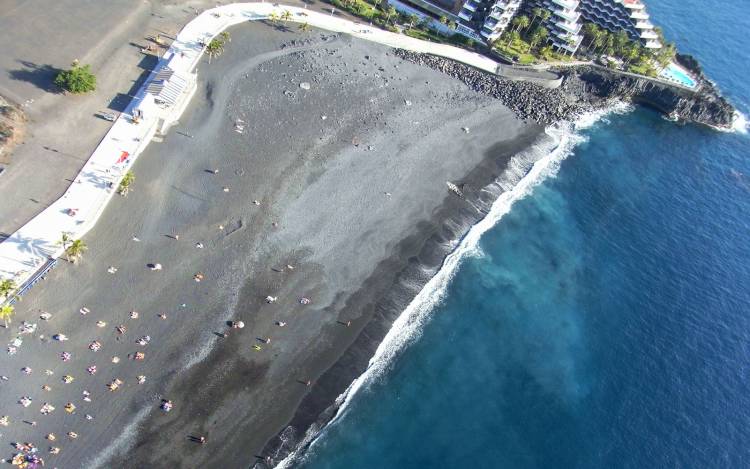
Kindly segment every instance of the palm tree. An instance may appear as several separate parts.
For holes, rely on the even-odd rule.
[[[576,41],[570,36],[566,36],[565,41],[568,46],[573,47],[576,45]],[[575,54],[574,53],[573,51],[570,51],[570,55],[571,57]]]
[[[419,21],[419,17],[415,14],[412,14],[408,16],[409,20],[409,24],[410,28],[408,29],[412,29],[417,22]]]
[[[454,30],[454,32],[457,28],[457,23],[454,21],[450,21],[448,24],[449,29]]]
[[[622,54],[622,58],[624,59],[624,65],[627,70],[628,65],[640,57],[641,55],[640,45],[634,42],[630,42],[625,48]]]
[[[618,56],[623,57],[625,50],[628,45],[630,41],[628,34],[623,30],[619,30],[614,36],[614,47],[616,52]]]
[[[5,299],[9,298],[11,294],[17,287],[15,281],[11,279],[7,279],[0,281],[0,298],[5,298]]]
[[[62,232],[61,235],[60,241],[58,241],[58,244],[62,245],[63,249],[67,249],[67,246],[72,240],[69,233],[65,232]]]
[[[0,317],[4,322],[6,329],[11,321],[11,319],[14,313],[14,307],[8,304],[0,306]]]
[[[268,20],[272,23],[275,23],[279,20],[279,16],[277,12],[276,11],[272,11],[268,16]]]
[[[545,47],[540,48],[539,53],[540,56],[546,59],[548,57],[549,57],[552,52],[552,47],[548,45],[544,46]]]
[[[224,42],[219,39],[214,39],[206,46],[206,50],[209,55],[209,65],[213,56],[220,56],[224,49]]]
[[[448,19],[447,17],[443,15],[439,18],[439,22],[444,25],[447,25],[449,20]]]
[[[517,17],[513,19],[512,24],[515,26],[514,31],[517,31],[522,30],[528,27],[530,23],[530,22],[527,16],[522,15]]]
[[[533,14],[532,18],[530,22],[530,26],[533,25],[536,19],[537,18],[542,16],[544,10],[541,8],[533,8],[531,12]]]
[[[285,10],[281,15],[281,20],[286,21],[290,21],[292,17],[292,13],[288,10]]]
[[[299,30],[303,32],[307,32],[311,30],[311,25],[310,27],[309,23],[306,22],[301,24],[298,27]]]
[[[84,252],[88,249],[86,245],[82,240],[79,239],[72,242],[65,252],[68,260],[74,264],[78,262],[81,258]]]
[[[541,23],[543,23],[547,21],[551,17],[551,13],[549,10],[545,9],[543,9],[541,15],[540,14]]]
[[[127,196],[128,192],[129,192],[130,188],[135,180],[135,176],[132,171],[128,171],[123,177],[119,185],[117,192],[123,196]]]
[[[540,25],[539,27],[535,28],[531,36],[530,41],[530,45],[529,49],[534,48],[541,42],[547,39],[548,35],[548,30]]]
[[[221,39],[226,43],[231,42],[231,36],[229,32],[227,31],[223,31],[220,35]]]
[[[511,44],[516,42],[520,40],[520,34],[516,31],[511,31],[508,35],[509,40],[507,46],[510,46]]]
[[[586,47],[588,50],[593,43],[600,31],[599,27],[593,23],[588,22],[584,24],[582,29],[585,37],[589,38],[589,41]]]
[[[389,21],[392,16],[397,15],[397,10],[393,7],[392,6],[388,8],[386,12],[386,21]]]

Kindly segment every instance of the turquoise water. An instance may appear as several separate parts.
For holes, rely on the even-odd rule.
[[[310,469],[377,468],[697,468],[750,467],[750,235],[750,140],[747,135],[720,133],[692,126],[679,127],[642,108],[624,115],[614,115],[583,132],[586,138],[560,166],[556,177],[547,179],[481,237],[477,255],[464,257],[441,302],[432,311],[417,340],[400,350],[383,374],[362,386],[336,421],[314,443],[301,467]],[[696,54],[710,75],[746,114],[750,103],[749,60],[743,41],[750,22],[743,0],[651,0],[648,4],[654,21],[687,52]]]
[[[663,70],[659,76],[676,81],[685,86],[692,88],[696,87],[696,82],[687,74],[680,68],[674,65],[675,64],[671,64]]]

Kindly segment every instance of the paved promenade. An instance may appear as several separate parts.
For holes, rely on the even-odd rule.
[[[498,65],[495,61],[475,53],[447,45],[431,43],[324,14],[299,8],[267,3],[239,3],[215,8],[203,12],[183,28],[148,80],[108,132],[63,196],[23,226],[0,244],[0,279],[14,279],[18,285],[22,285],[49,260],[61,256],[64,250],[60,242],[63,232],[73,239],[82,238],[96,223],[111,198],[116,195],[116,190],[122,177],[158,130],[165,129],[179,118],[194,90],[189,85],[179,88],[180,95],[169,105],[160,104],[158,93],[148,87],[158,78],[159,72],[166,68],[179,77],[193,77],[198,63],[208,42],[228,27],[247,21],[267,19],[272,12],[281,17],[287,10],[291,15],[288,21],[308,24],[314,27],[348,34],[389,46],[448,57],[492,73],[497,70]],[[133,120],[133,112],[140,112],[139,119]]]

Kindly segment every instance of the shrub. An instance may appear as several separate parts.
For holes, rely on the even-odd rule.
[[[84,93],[95,90],[96,86],[96,78],[90,69],[90,65],[83,65],[73,64],[71,69],[62,71],[54,78],[54,84],[69,92],[76,94]]]

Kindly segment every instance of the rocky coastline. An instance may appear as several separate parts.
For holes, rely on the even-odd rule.
[[[583,113],[608,107],[612,100],[623,100],[650,107],[677,121],[700,124],[719,129],[730,129],[737,113],[734,108],[719,92],[714,84],[707,79],[696,60],[689,56],[677,55],[677,61],[691,71],[699,82],[698,90],[694,91],[667,84],[660,81],[606,69],[602,67],[586,65],[555,70],[563,78],[561,87],[554,89],[546,88],[531,82],[506,79],[442,57],[400,50],[395,53],[402,59],[438,70],[462,81],[474,90],[497,99],[514,111],[519,118],[545,124],[574,119]]]

